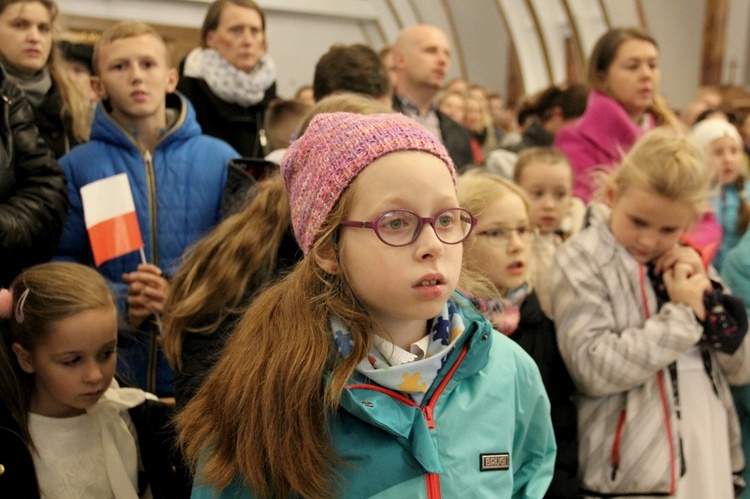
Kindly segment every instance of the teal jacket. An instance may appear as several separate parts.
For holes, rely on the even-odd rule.
[[[721,270],[721,276],[734,295],[741,297],[745,302],[746,310],[750,318],[750,227],[736,245],[727,252]]]
[[[402,394],[374,384],[358,374],[353,377],[343,395],[340,409],[332,419],[332,436],[338,454],[346,465],[338,470],[341,476],[338,497],[353,498],[431,498],[446,497],[542,498],[550,483],[554,467],[556,448],[550,417],[550,406],[536,364],[517,344],[494,330],[488,322],[473,310],[462,310],[466,330],[424,398],[426,404],[420,407]],[[221,492],[200,482],[201,472],[199,465],[192,495],[193,499],[254,497],[240,477]]]
[[[717,218],[722,227],[722,237],[720,245],[714,257],[712,262],[715,268],[722,272],[725,257],[728,252],[737,245],[742,236],[736,230],[739,206],[741,202],[742,196],[740,192],[735,184],[730,184],[722,187],[721,192],[712,202]],[[744,193],[750,193],[750,181],[744,181]]]

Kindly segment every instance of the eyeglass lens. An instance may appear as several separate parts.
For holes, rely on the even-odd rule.
[[[412,212],[404,210],[397,210],[385,213],[376,220],[375,229],[379,237],[388,244],[397,246],[409,244],[419,237],[423,223],[419,216]],[[449,209],[439,213],[426,222],[432,225],[439,240],[447,244],[455,244],[461,242],[469,234],[472,224],[471,216],[466,210],[457,209]]]

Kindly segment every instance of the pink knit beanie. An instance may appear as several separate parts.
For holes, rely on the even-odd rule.
[[[456,173],[452,160],[440,140],[412,119],[400,114],[376,114],[364,115],[340,112],[319,114],[310,123],[304,134],[292,143],[282,160],[281,171],[290,199],[292,223],[296,239],[304,254],[308,253],[316,239],[320,229],[344,190],[364,168],[377,159],[390,153],[400,151],[422,151],[436,156],[445,163],[456,183]]]

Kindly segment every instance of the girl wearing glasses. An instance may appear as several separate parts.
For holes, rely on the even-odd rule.
[[[280,168],[289,194],[294,235],[305,256],[288,276],[255,298],[229,339],[221,359],[178,419],[181,443],[190,462],[197,465],[193,497],[461,497],[542,497],[550,482],[555,453],[548,401],[535,364],[517,345],[499,333],[453,290],[460,283],[471,290],[477,287],[461,269],[463,244],[477,221],[470,212],[459,207],[455,189],[455,169],[443,145],[423,127],[403,115],[319,114],[287,152]]]
[[[572,400],[574,387],[557,347],[554,325],[543,313],[535,290],[532,286],[530,267],[532,236],[529,214],[529,203],[525,194],[518,186],[492,173],[477,169],[462,175],[458,182],[459,205],[478,216],[478,224],[465,242],[465,267],[485,274],[503,299],[482,299],[468,292],[463,292],[491,322],[497,330],[507,335],[525,349],[537,363],[547,392],[550,398],[552,421],[558,448],[553,480],[545,498],[578,498],[576,427],[576,410]]]

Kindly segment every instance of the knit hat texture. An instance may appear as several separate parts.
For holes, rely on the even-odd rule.
[[[292,223],[296,240],[305,255],[312,247],[324,222],[345,189],[363,169],[377,159],[393,152],[402,151],[422,151],[436,156],[446,164],[456,183],[456,173],[453,163],[447,151],[438,138],[417,122],[401,114],[376,114],[364,115],[338,112],[320,114],[312,120],[304,134],[292,143],[282,160],[281,171],[290,199]]]
[[[701,121],[694,125],[688,137],[699,147],[701,151],[706,152],[711,143],[720,138],[725,137],[733,138],[742,149],[743,141],[735,126],[723,119],[717,118],[711,118]]]

